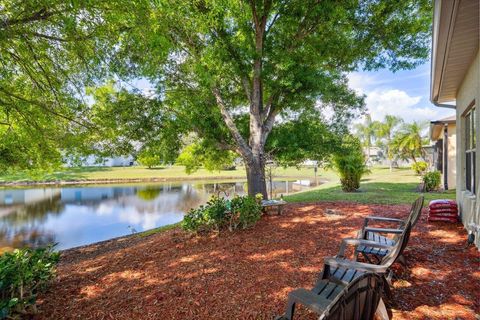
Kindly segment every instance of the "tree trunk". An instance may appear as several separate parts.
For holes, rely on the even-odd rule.
[[[417,162],[415,155],[412,153],[411,156],[414,163],[416,164]]]
[[[248,195],[254,198],[256,194],[262,193],[263,199],[268,199],[267,191],[266,187],[265,170],[265,165],[264,160],[259,157],[255,157],[250,161],[246,162],[246,169],[248,189]]]

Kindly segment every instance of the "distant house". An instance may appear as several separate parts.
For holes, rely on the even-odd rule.
[[[443,186],[445,190],[456,188],[456,116],[453,116],[430,122],[430,139],[434,142],[433,159],[433,164],[436,169],[442,173]]]
[[[464,224],[475,236],[475,243],[480,249],[480,169],[480,159],[477,155],[480,143],[480,55],[479,50],[480,28],[480,0],[436,0],[434,4],[433,37],[431,75],[431,100],[436,106],[456,109],[456,198],[460,207],[461,217]]]
[[[102,158],[98,158],[92,155],[82,160],[80,166],[84,167],[93,166],[117,167],[132,166],[136,164],[133,156],[124,156],[114,157]],[[77,166],[78,164],[71,161],[67,159],[66,166]]]

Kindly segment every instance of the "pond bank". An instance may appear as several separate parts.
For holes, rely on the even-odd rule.
[[[145,167],[135,166],[131,167],[81,167],[65,168],[59,171],[51,172],[42,172],[34,174],[28,171],[17,171],[0,175],[0,185],[8,186],[19,185],[29,185],[44,184],[51,185],[74,184],[82,184],[148,182],[161,182],[203,180],[221,180],[246,179],[246,172],[243,167],[239,167],[233,170],[224,170],[212,172],[202,168],[190,174],[187,174],[184,167],[178,166],[155,168],[149,169]],[[276,168],[274,171],[274,178],[305,179],[315,179],[314,170],[311,168],[304,167],[300,168]],[[322,171],[323,174],[332,175]]]
[[[389,206],[339,202],[288,204],[282,216],[264,216],[253,228],[232,233],[197,237],[176,228],[142,237],[126,237],[65,251],[60,262],[57,278],[47,292],[39,297],[39,313],[35,319],[99,319],[104,318],[127,319],[270,319],[283,312],[288,292],[297,287],[311,288],[322,267],[324,257],[336,254],[341,238],[353,236],[367,215],[380,215],[403,218],[409,209],[408,205]],[[394,319],[441,319],[450,318],[475,319],[475,313],[480,311],[478,296],[478,263],[480,255],[475,248],[465,248],[466,233],[460,224],[427,223],[425,211],[411,237],[410,243],[405,253],[408,264],[408,270],[398,270],[399,279],[395,281],[390,307]],[[326,209],[336,209],[336,215],[325,215]]]

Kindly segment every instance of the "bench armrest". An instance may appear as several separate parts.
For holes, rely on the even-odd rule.
[[[347,269],[354,269],[360,271],[367,272],[371,272],[381,274],[385,274],[387,271],[387,266],[370,264],[343,259],[335,257],[327,257],[324,261],[325,264],[334,267],[339,267]]]
[[[401,234],[405,231],[402,229],[383,228],[368,227],[366,227],[363,229],[365,233],[368,232],[384,233],[391,234]]]
[[[348,244],[349,245],[357,246],[362,245],[368,247],[372,247],[382,249],[392,250],[393,246],[385,244],[382,244],[374,241],[361,239],[350,238],[346,238],[342,240],[342,241],[339,252],[337,256],[340,257],[344,257],[345,250]]]
[[[366,216],[364,222],[364,227],[368,226],[369,221],[373,221],[390,222],[394,222],[399,224],[403,222],[404,222],[404,220],[396,218],[381,217],[375,216]]]

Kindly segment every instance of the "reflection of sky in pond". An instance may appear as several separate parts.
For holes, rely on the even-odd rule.
[[[58,243],[58,250],[97,242],[174,223],[181,221],[185,212],[207,201],[211,194],[231,195],[244,193],[245,182],[211,183],[194,182],[196,183],[171,183],[140,185],[67,187],[57,188],[0,189],[0,251],[27,245],[38,246],[54,241]],[[274,196],[304,188],[298,183],[275,181],[273,190]]]

